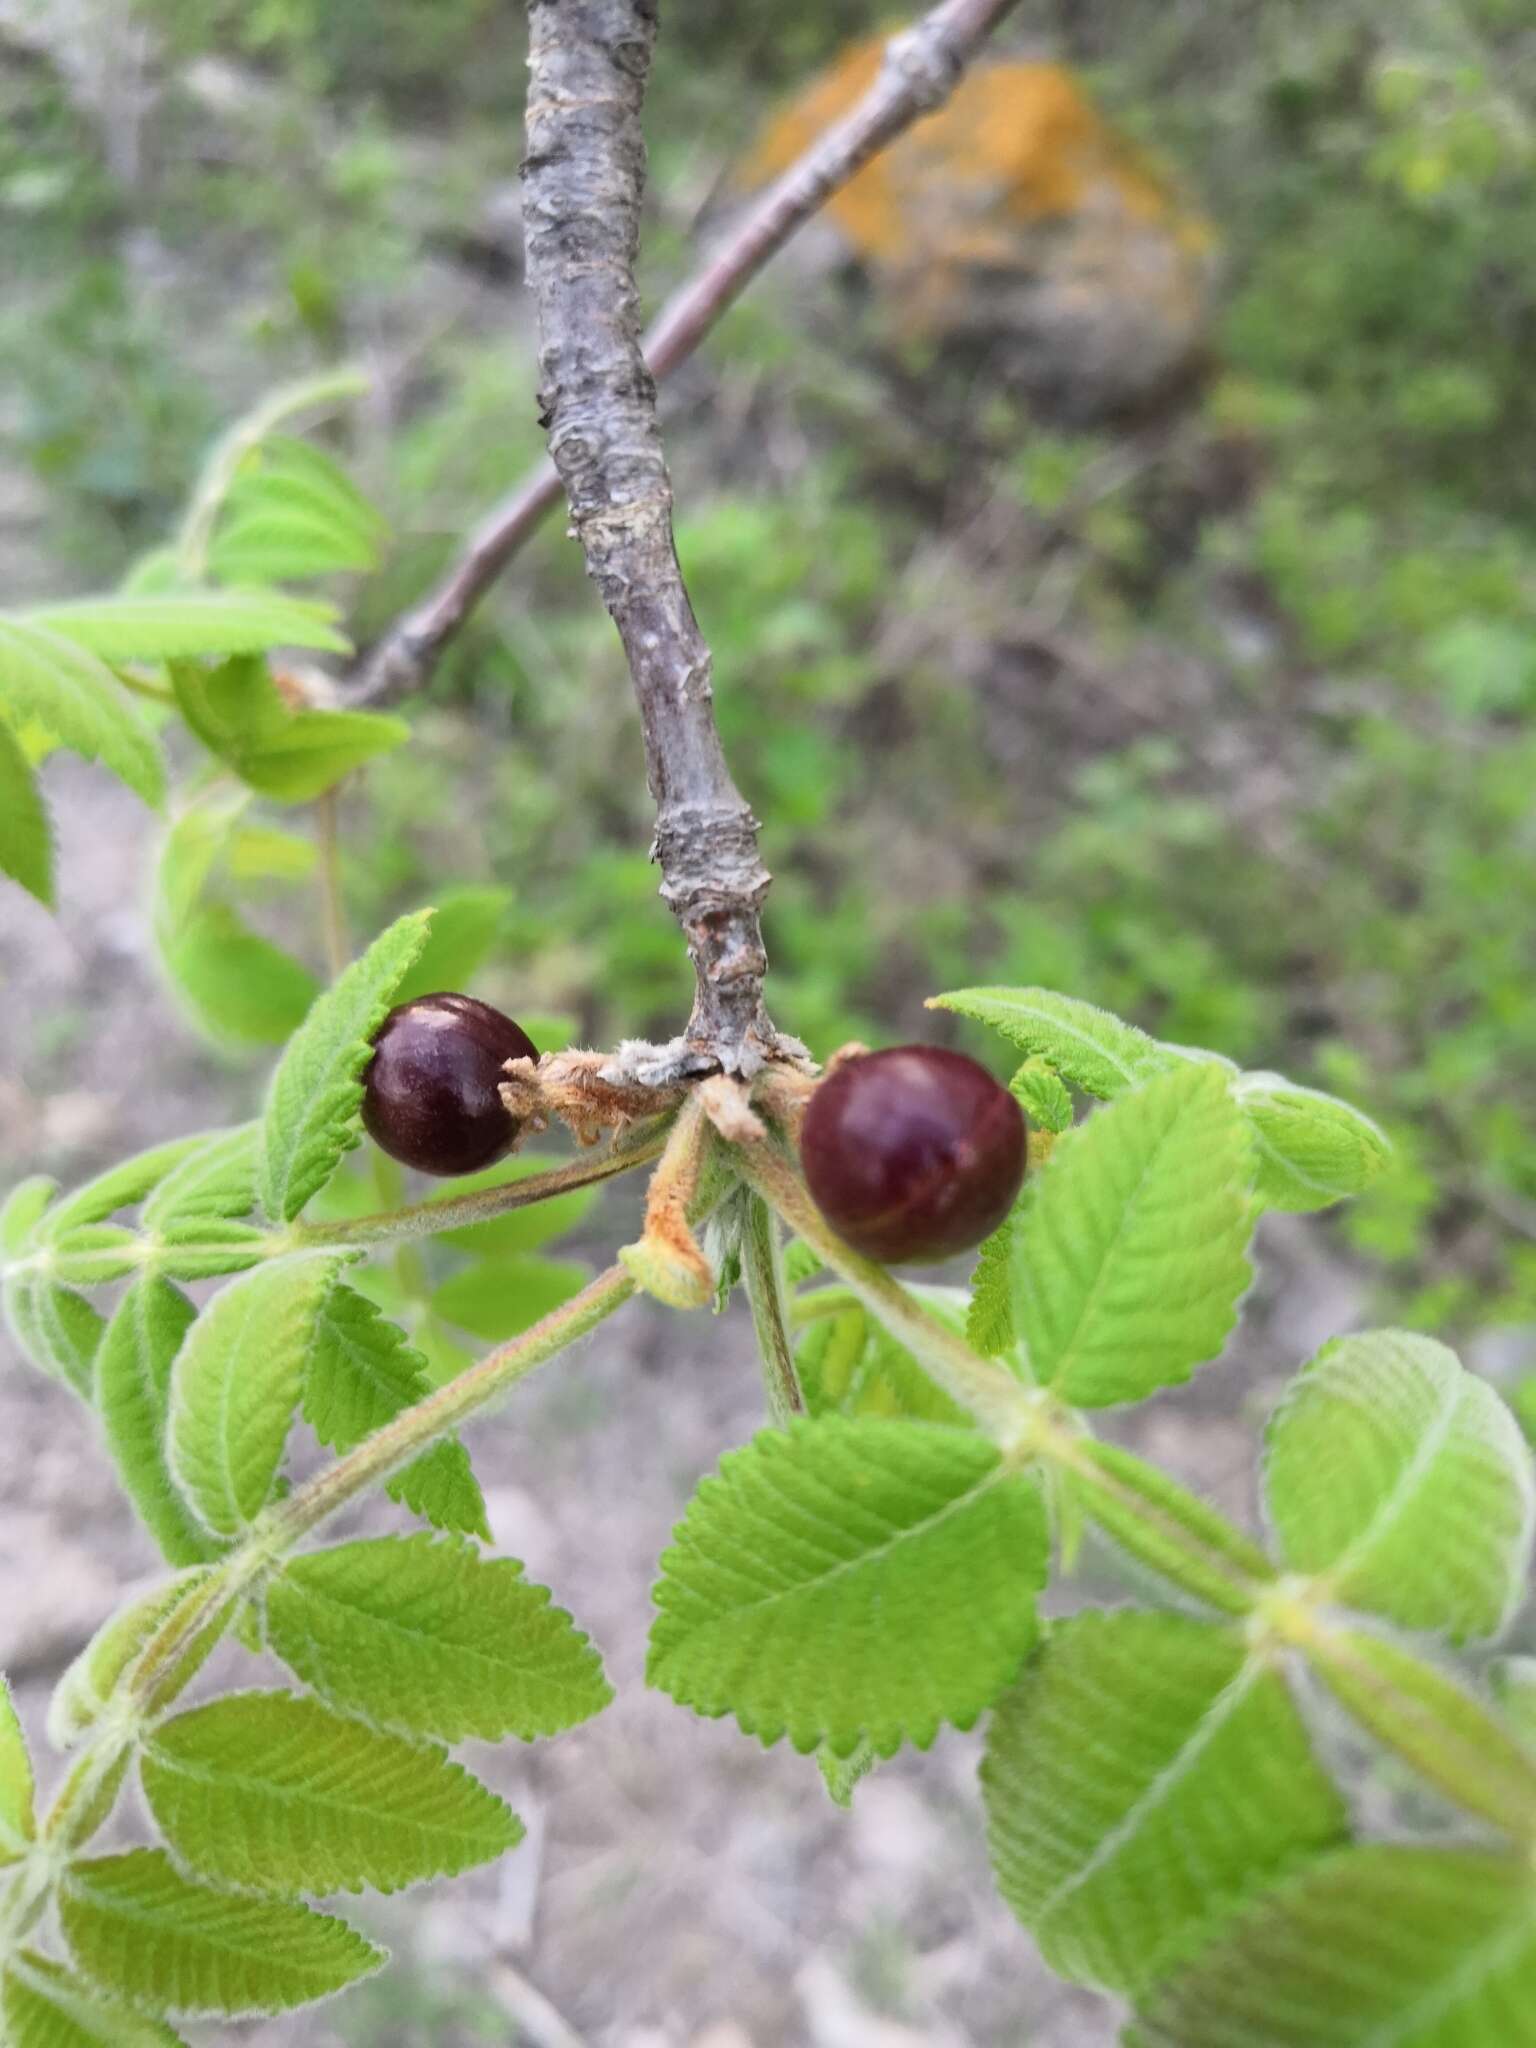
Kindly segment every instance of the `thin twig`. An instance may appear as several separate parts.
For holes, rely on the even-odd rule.
[[[623,643],[640,710],[650,788],[657,807],[653,852],[662,872],[661,894],[683,929],[695,970],[695,999],[686,1034],[675,1050],[675,1072],[750,1075],[781,1051],[761,998],[766,961],[758,913],[770,879],[758,853],[756,820],[731,777],[714,718],[710,655],[691,607],[673,543],[671,486],[656,418],[655,385],[641,354],[635,268],[646,157],[640,115],[655,35],[655,0],[535,0],[530,11],[530,80],[523,182],[527,272],[540,323],[541,411],[587,563]]]
[[[756,201],[727,242],[665,305],[644,342],[645,361],[658,382],[686,361],[769,259],[871,159],[921,116],[943,103],[983,41],[1017,0],[944,0],[905,32],[892,38],[881,75],[848,115],[828,130]],[[545,460],[487,515],[440,583],[361,658],[346,686],[347,702],[394,702],[423,688],[441,657],[502,572],[560,499],[563,489],[553,462]]]

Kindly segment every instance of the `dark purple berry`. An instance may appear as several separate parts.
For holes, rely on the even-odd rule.
[[[852,1248],[883,1264],[936,1261],[975,1246],[1003,1220],[1017,1196],[1026,1168],[1027,1127],[1016,1099],[976,1062],[950,1050],[911,1044],[851,1058],[831,1072],[810,1097],[801,1130],[801,1156],[809,1187],[826,1220]]]
[[[498,1091],[506,1060],[539,1055],[533,1043],[515,1022],[478,999],[455,993],[433,993],[399,1005],[387,1015],[373,1041],[375,1053],[364,1075],[363,1123],[374,1140],[389,1156],[428,1174],[448,1176],[470,1173],[494,1163],[509,1151],[521,1127],[504,1106]]]

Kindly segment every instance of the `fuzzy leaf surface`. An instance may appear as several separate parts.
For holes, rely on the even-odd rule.
[[[305,1683],[334,1705],[378,1723],[455,1742],[470,1737],[494,1741],[511,1734],[528,1741],[563,1730],[601,1711],[612,1698],[597,1652],[543,1588],[526,1580],[516,1560],[483,1557],[465,1542],[421,1536],[363,1540],[298,1556],[289,1562],[267,1591],[268,1644]]]
[[[34,1806],[35,1788],[33,1770],[25,1738],[7,1683],[0,1677],[0,1865],[24,1856],[35,1835]]]
[[[178,704],[196,736],[249,787],[280,802],[310,801],[364,762],[403,743],[410,731],[401,719],[370,712],[296,709],[282,696],[262,659],[244,655],[212,667],[191,663],[175,663],[172,673]]]
[[[164,799],[164,769],[158,746],[112,672],[94,653],[49,627],[40,616],[0,615],[0,697],[11,725],[38,724],[61,746],[108,769],[146,802],[155,807]]]
[[[1107,1100],[1173,1066],[1178,1056],[1138,1029],[1094,1005],[1041,988],[992,988],[963,989],[931,999],[928,1006],[961,1014],[989,1026],[1026,1054],[1039,1057],[1083,1092]]]
[[[58,1190],[58,1183],[47,1175],[34,1175],[23,1180],[12,1189],[0,1207],[0,1254],[9,1259],[18,1257],[29,1247]]]
[[[5,721],[0,718],[0,871],[10,876],[47,908],[54,908],[54,848],[49,816],[31,764]]]
[[[381,1966],[387,1957],[346,1923],[289,1901],[242,1897],[184,1878],[163,1852],[141,1849],[74,1863],[60,1889],[59,1914],[65,1938],[77,1963],[90,1977],[130,2000],[177,2013],[235,2016],[279,2012],[331,1995]]]
[[[170,1563],[186,1567],[214,1557],[222,1547],[203,1526],[174,1477],[169,1463],[168,1436],[173,1365],[198,1312],[188,1298],[167,1280],[153,1276],[135,1282],[124,1295],[101,1341],[96,1360],[95,1401],[119,1478],[140,1517]]]
[[[992,1858],[1002,1893],[1059,1974],[1129,1992],[1153,1979],[1199,1928],[1227,1915],[1290,1863],[1342,1840],[1348,1823],[1342,1799],[1318,1765],[1281,1671],[1248,1658],[1239,1630],[1182,1616],[1124,1611],[1086,1614],[1056,1626],[991,1721],[981,1773]]]
[[[256,1174],[259,1155],[260,1125],[250,1123],[205,1135],[196,1146],[159,1185],[144,1204],[140,1221],[151,1231],[214,1220],[234,1220],[248,1215],[257,1207]]]
[[[1530,2048],[1536,2033],[1536,1879],[1520,1860],[1480,1851],[1375,1844],[1344,1849],[1288,1880],[1253,1907],[1216,1943],[1149,1998],[1126,2038],[1128,2048]]]
[[[1456,1640],[1498,1633],[1526,1589],[1536,1503],[1531,1454],[1513,1416],[1488,1384],[1465,1370],[1452,1351],[1430,1338],[1382,1330],[1342,1339],[1325,1346],[1292,1384],[1268,1426],[1265,1465],[1268,1511],[1286,1561],[1296,1571],[1325,1574],[1340,1602],[1382,1615],[1410,1629],[1443,1631]]]
[[[8,2048],[179,2048],[179,2039],[168,2027],[106,1996],[82,1979],[35,1951],[21,1951],[11,1957],[0,1980],[0,2006]]]
[[[350,643],[335,628],[336,608],[329,603],[291,598],[275,591],[232,589],[217,591],[118,594],[49,605],[12,616],[15,623],[57,635],[107,662],[156,661],[199,656],[225,656],[290,646],[340,653],[350,652]]]
[[[1035,1598],[1047,1568],[1046,1520],[1039,1487],[1013,1470],[979,1434],[941,1426],[826,1416],[760,1434],[701,1485],[663,1558],[648,1664],[649,1681],[706,1716],[733,1713],[745,1731],[770,1744],[785,1734],[804,1752],[825,1741],[838,1755],[849,1755],[864,1736],[879,1755],[891,1755],[905,1738],[925,1747],[945,1721],[968,1727],[1012,1678],[1036,1636]]]
[[[1391,1150],[1384,1133],[1369,1118],[1334,1096],[1290,1083],[1277,1073],[1245,1072],[1234,1085],[1234,1092],[1252,1130],[1257,1164],[1256,1193],[1267,1208],[1295,1213],[1322,1209],[1339,1200],[1361,1194],[1380,1176]]]
[[[86,1298],[68,1287],[56,1285],[39,1272],[24,1270],[7,1274],[3,1289],[5,1318],[20,1351],[41,1370],[63,1381],[84,1399],[89,1399],[96,1352],[107,1323]]]
[[[431,1391],[433,1383],[422,1356],[409,1346],[403,1332],[382,1316],[373,1301],[339,1283],[323,1301],[313,1321],[303,1385],[303,1412],[323,1444],[338,1451],[348,1450]],[[461,1531],[491,1540],[485,1504],[463,1445],[447,1437],[430,1446],[386,1484],[389,1495],[439,1528]]]
[[[209,1533],[231,1540],[243,1532],[273,1497],[317,1319],[342,1260],[335,1255],[318,1254],[243,1274],[220,1292],[193,1325],[178,1354],[172,1375],[168,1461],[172,1475]]]
[[[397,920],[318,1000],[289,1045],[272,1080],[264,1117],[260,1188],[266,1213],[275,1221],[291,1221],[330,1178],[346,1152],[359,1142],[362,1074],[372,1056],[371,1039],[392,1003],[397,985],[424,945],[431,912],[417,912]]]
[[[414,1742],[335,1713],[321,1702],[280,1692],[250,1692],[217,1699],[158,1725],[140,1758],[141,1781],[152,1813],[178,1860],[203,1878],[261,1892],[391,1891],[493,1860],[520,1840],[522,1828],[504,1802],[435,1745]]]
[[[1135,1400],[1183,1379],[1219,1352],[1236,1320],[1239,1302],[1252,1277],[1246,1253],[1252,1222],[1252,1160],[1243,1123],[1221,1070],[1205,1064],[1185,1064],[1137,1089],[1094,1115],[1031,1185],[1015,1240],[1016,1319],[1034,1377],[1074,1406],[1096,1406]]]

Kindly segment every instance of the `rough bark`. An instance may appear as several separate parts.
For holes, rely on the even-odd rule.
[[[662,873],[661,894],[683,929],[697,978],[694,1008],[678,1057],[694,1070],[749,1075],[780,1050],[760,993],[766,962],[758,913],[770,879],[758,855],[756,821],[730,776],[714,719],[710,656],[688,598],[673,541],[671,488],[656,417],[654,380],[643,359],[634,271],[646,158],[639,116],[656,32],[656,0],[533,0],[524,184],[527,267],[540,325],[540,410],[588,568],[618,629],[629,664],[644,729],[648,782],[658,810],[653,851]]]

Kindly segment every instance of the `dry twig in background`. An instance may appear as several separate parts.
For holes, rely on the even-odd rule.
[[[669,300],[645,340],[645,360],[654,378],[663,379],[684,362],[775,252],[870,160],[920,117],[943,103],[994,26],[1011,10],[1017,0],[943,0],[910,28],[892,37],[882,73],[858,105],[828,131],[756,202],[723,248]],[[346,701],[359,704],[396,701],[425,686],[437,663],[486,593],[561,496],[561,481],[553,463],[545,461],[488,514],[437,587],[364,654],[346,685]]]

